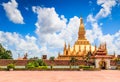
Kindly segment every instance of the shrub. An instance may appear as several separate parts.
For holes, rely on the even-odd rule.
[[[79,69],[88,70],[90,70],[95,69],[91,66],[87,66],[81,65],[80,64]]]
[[[51,65],[50,68],[53,69],[53,65]]]
[[[80,64],[79,69],[81,69],[85,66],[83,65],[81,65]]]
[[[72,69],[72,66],[70,64],[70,69]]]
[[[46,69],[47,66],[46,65],[44,61],[40,59],[36,60],[32,62],[29,62],[26,66],[27,69]]]
[[[116,66],[118,67],[116,69],[120,70],[120,66]]]
[[[8,64],[7,67],[8,70],[13,69],[15,69],[15,65],[13,64]]]
[[[40,66],[36,68],[41,69],[45,69],[45,70],[49,68],[46,66]]]
[[[40,64],[36,61],[33,62],[33,63],[35,67],[38,67],[39,65]]]
[[[1,70],[2,70],[1,66],[0,69]]]
[[[27,69],[31,69],[35,68],[34,62],[29,62],[26,66]]]

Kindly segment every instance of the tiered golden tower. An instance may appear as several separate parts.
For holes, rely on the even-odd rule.
[[[69,43],[67,47],[66,43],[64,44],[64,48],[62,56],[59,52],[57,59],[60,60],[69,60],[72,58],[70,57],[75,57],[77,59],[82,59],[89,51],[94,52],[95,52],[96,48],[95,50],[95,47],[91,46],[91,45],[87,39],[86,39],[85,35],[86,33],[84,25],[83,20],[84,19],[80,18],[80,24],[78,34],[78,38],[74,45],[73,44],[73,48],[72,46],[71,48]]]

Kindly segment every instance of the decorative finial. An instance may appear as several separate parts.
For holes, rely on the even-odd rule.
[[[80,17],[80,24],[83,24],[83,19],[84,18]]]

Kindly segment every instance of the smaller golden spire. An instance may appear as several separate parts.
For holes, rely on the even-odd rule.
[[[68,50],[70,50],[70,44],[68,44]]]
[[[65,41],[64,48],[64,53],[63,51],[64,55],[66,55],[67,47],[66,48],[66,43]]]
[[[75,52],[75,46],[74,44],[74,49],[73,49]]]
[[[66,46],[66,41],[64,44],[64,49],[65,51],[67,47]]]
[[[68,44],[68,55],[72,54],[71,53],[70,48],[70,44]]]
[[[76,55],[75,44],[73,47],[72,55]]]

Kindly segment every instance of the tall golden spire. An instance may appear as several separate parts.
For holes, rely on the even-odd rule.
[[[83,21],[83,20],[80,16],[80,24],[78,34],[78,39],[75,43],[75,45],[90,45],[89,41],[86,39],[85,34],[86,33]]]
[[[80,18],[80,23],[78,35],[78,39],[80,40],[84,40],[85,38],[85,30],[83,20],[84,19]]]

